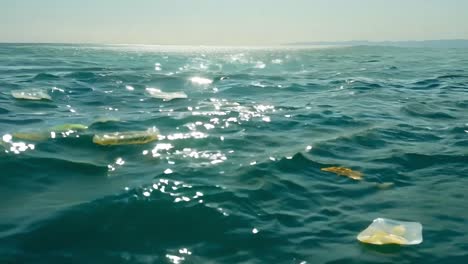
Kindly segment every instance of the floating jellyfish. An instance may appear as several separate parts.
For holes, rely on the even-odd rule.
[[[158,140],[158,134],[159,134],[157,129],[153,127],[145,131],[140,131],[118,132],[108,133],[102,134],[98,134],[94,135],[93,140],[94,143],[100,145],[122,145],[141,144],[145,144],[154,141]]]
[[[12,96],[17,99],[30,100],[37,100],[35,101],[42,100],[52,100],[52,99],[49,94],[45,91],[40,89],[25,89],[21,90],[15,90],[11,91]]]
[[[146,88],[146,92],[152,97],[155,98],[162,99],[165,101],[169,101],[175,99],[184,99],[189,97],[183,92],[164,92],[159,89],[155,88]]]
[[[377,245],[393,244],[404,245],[414,245],[422,243],[423,239],[422,234],[422,225],[417,222],[407,222],[401,221],[382,218],[377,218],[364,230],[359,234],[358,234],[357,238],[360,242]]]
[[[363,176],[361,172],[351,170],[351,169],[343,167],[326,167],[328,168],[323,168],[320,170],[324,171],[331,172],[339,175],[348,177],[355,180],[362,180],[362,176]]]

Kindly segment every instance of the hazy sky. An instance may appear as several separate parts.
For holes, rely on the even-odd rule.
[[[371,40],[414,40],[431,39],[468,38],[468,0],[225,0],[0,0],[0,42],[69,42],[161,44],[254,45],[268,45],[302,41]]]

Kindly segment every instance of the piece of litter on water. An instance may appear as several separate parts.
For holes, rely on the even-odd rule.
[[[184,94],[186,93],[180,91],[178,92],[163,92],[162,90],[155,88],[146,88],[146,92],[152,97],[155,98],[162,99],[165,101],[170,101],[174,99],[183,99],[188,98],[187,94]]]
[[[45,140],[49,137],[49,133],[35,132],[27,132],[23,133],[19,132],[20,133],[13,133],[13,137],[16,139],[27,140],[36,141],[40,141]]]
[[[335,174],[348,177],[355,180],[362,180],[362,173],[357,171],[352,170],[348,168],[342,167],[326,167],[328,168],[323,168],[320,170],[325,171],[335,173]]]
[[[94,135],[93,140],[94,143],[100,145],[120,145],[141,144],[145,144],[154,141],[158,140],[158,134],[159,134],[157,129],[153,127],[145,131],[139,131],[119,132],[100,134]]]
[[[393,182],[382,182],[384,183],[379,183],[376,185],[378,189],[384,190],[387,189],[391,188],[395,185],[394,184]]]
[[[42,100],[52,100],[52,99],[49,94],[45,91],[40,89],[26,89],[22,90],[15,90],[11,91],[12,96],[17,99],[30,100],[37,100],[35,101]]]
[[[51,131],[58,132],[65,132],[70,130],[79,131],[88,129],[89,128],[85,125],[79,124],[61,124],[63,125],[58,125],[51,128],[50,129]]]
[[[381,218],[377,218],[364,230],[358,234],[357,238],[360,242],[377,245],[393,244],[404,245],[416,245],[422,243],[423,239],[422,234],[422,225],[417,222],[408,222],[396,220]]]

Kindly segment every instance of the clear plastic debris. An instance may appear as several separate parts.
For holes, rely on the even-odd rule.
[[[42,141],[46,140],[50,137],[54,138],[55,136],[52,137],[52,135],[56,135],[56,133],[64,133],[64,137],[75,132],[83,131],[89,128],[85,125],[79,124],[61,124],[63,125],[58,125],[50,128],[44,131],[37,131],[17,132],[13,133],[13,138],[18,139],[32,141]]]
[[[159,89],[155,88],[146,88],[146,91],[151,97],[155,98],[162,99],[165,101],[169,101],[175,99],[183,99],[187,98],[187,95],[183,92],[164,92]]]
[[[49,133],[45,132],[16,132],[18,133],[13,133],[13,137],[16,139],[34,141],[43,141],[48,139],[49,137]]]
[[[15,90],[11,91],[12,96],[17,99],[30,100],[52,100],[52,99],[49,94],[45,91],[40,89],[24,89],[22,90]]]
[[[417,222],[408,222],[388,219],[382,218],[377,218],[363,231],[357,236],[357,239],[362,242],[377,245],[393,244],[406,245],[414,245],[422,243],[423,239],[422,234],[422,225]]]
[[[80,131],[88,129],[89,128],[85,125],[79,124],[61,124],[63,125],[58,125],[51,128],[50,130],[53,131],[58,132],[62,132],[71,130],[76,131]]]
[[[158,135],[159,133],[157,129],[153,127],[145,131],[116,132],[112,133],[98,134],[94,135],[93,140],[94,143],[100,145],[120,145],[141,144],[145,144],[154,141],[158,140]]]

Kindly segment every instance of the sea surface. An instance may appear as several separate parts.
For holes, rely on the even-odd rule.
[[[280,47],[263,48],[195,47],[115,45],[0,44],[0,263],[205,263],[468,263],[468,50],[358,46],[330,48]],[[372,246],[360,243],[355,237],[378,217],[422,223],[424,240],[419,246]],[[143,144],[119,145],[100,145],[92,142],[95,134],[143,131],[154,127],[159,131],[159,140]],[[43,90],[52,100],[23,100],[12,97],[12,91]],[[188,97],[169,100],[151,97],[146,88],[160,89],[162,93],[183,92]],[[341,166],[362,174],[362,181],[321,169]]]

